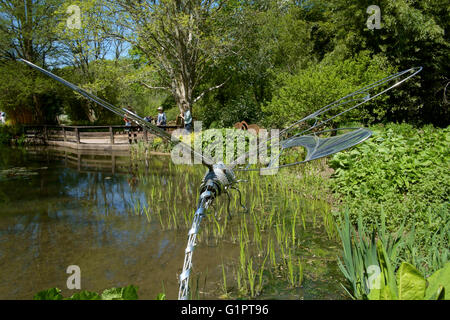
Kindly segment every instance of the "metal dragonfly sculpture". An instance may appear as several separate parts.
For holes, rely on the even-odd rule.
[[[185,152],[191,152],[190,156],[201,159],[201,163],[207,167],[207,171],[201,183],[197,208],[194,215],[192,225],[188,233],[188,243],[186,248],[183,269],[179,277],[179,300],[186,300],[189,296],[189,280],[192,267],[192,258],[201,222],[213,200],[224,192],[228,194],[227,189],[232,188],[238,182],[235,173],[239,171],[266,170],[271,170],[303,163],[331,155],[354,146],[368,139],[373,133],[367,128],[345,128],[318,130],[334,119],[376,98],[411,78],[421,71],[423,67],[415,67],[391,75],[368,85],[345,96],[325,106],[311,114],[297,121],[280,131],[277,140],[273,137],[260,141],[255,148],[244,153],[227,165],[222,162],[215,163],[213,159],[195,150],[181,140],[145,120],[132,111],[114,106],[100,98],[44,69],[23,59],[18,60],[43,73],[70,88],[90,100],[120,116],[126,115],[130,120],[154,134],[173,144],[179,144]],[[248,164],[245,168],[237,167],[248,159],[269,146],[275,146],[279,151],[267,166],[255,168]],[[294,147],[302,147],[306,149],[306,157],[302,160],[280,165],[278,161],[284,151]],[[329,137],[323,137],[325,133]],[[343,131],[347,132],[338,134]]]

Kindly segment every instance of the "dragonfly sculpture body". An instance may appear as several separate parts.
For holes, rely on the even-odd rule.
[[[120,116],[124,116],[154,134],[173,144],[180,144],[184,151],[190,152],[192,157],[196,157],[208,168],[200,186],[200,193],[198,204],[188,236],[188,243],[186,248],[183,269],[180,275],[179,299],[186,300],[189,296],[189,279],[192,266],[192,257],[201,222],[207,209],[214,199],[238,182],[235,172],[257,170],[272,170],[307,162],[334,154],[363,142],[371,136],[372,132],[365,128],[345,128],[321,130],[326,124],[343,114],[350,111],[367,102],[376,98],[414,76],[421,71],[423,67],[417,67],[402,71],[370,84],[335,101],[325,106],[313,113],[295,122],[279,132],[279,136],[264,139],[258,143],[257,147],[241,155],[227,165],[221,162],[216,163],[209,157],[192,149],[191,146],[156,126],[148,122],[129,110],[116,107],[94,95],[42,68],[26,60],[18,59],[22,62],[54,79],[92,101]],[[269,146],[278,148],[278,154],[270,160],[267,166],[251,167],[249,163],[245,168],[237,166]],[[303,160],[290,163],[278,163],[284,151],[294,147],[304,147],[307,153]],[[341,131],[346,131],[345,133],[337,134]],[[312,121],[313,125],[306,125]]]

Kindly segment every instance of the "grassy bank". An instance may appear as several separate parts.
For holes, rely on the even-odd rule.
[[[380,222],[383,213],[387,231],[392,232],[398,231],[400,225],[405,225],[405,232],[415,231],[411,245],[418,250],[410,252],[410,257],[421,271],[428,275],[443,265],[447,258],[450,227],[449,207],[450,179],[450,159],[449,155],[450,129],[437,129],[430,126],[417,129],[407,124],[373,127],[374,135],[369,141],[348,151],[334,155],[330,161],[330,166],[336,170],[330,182],[330,187],[340,202],[338,211],[348,210],[352,222],[356,225],[359,215],[366,229],[373,231]]]

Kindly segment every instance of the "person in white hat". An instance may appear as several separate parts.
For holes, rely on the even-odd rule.
[[[157,119],[156,125],[159,126],[165,126],[167,121],[166,115],[163,111],[163,109],[162,107],[158,107],[158,111],[159,113]]]

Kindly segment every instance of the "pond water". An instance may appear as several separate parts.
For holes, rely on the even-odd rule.
[[[54,287],[61,288],[63,296],[70,296],[78,290],[68,290],[66,283],[69,276],[66,271],[71,264],[81,268],[81,289],[100,292],[107,288],[132,284],[139,287],[138,293],[140,299],[154,299],[158,293],[165,292],[168,299],[176,299],[178,294],[178,276],[181,271],[190,220],[195,208],[198,185],[205,171],[201,166],[180,168],[171,164],[168,156],[152,156],[146,166],[138,169],[131,163],[129,154],[98,153],[90,154],[78,154],[73,151],[50,149],[17,149],[1,147],[0,155],[0,299],[32,299],[37,292]],[[302,233],[305,261],[305,279],[301,288],[289,289],[281,282],[268,287],[259,298],[276,299],[341,299],[345,297],[339,284],[342,280],[336,262],[337,243],[326,238],[323,228],[318,227]],[[194,273],[192,277],[196,285],[196,299],[216,299],[220,297],[223,277],[223,265],[231,269],[231,262],[239,260],[239,244],[225,237],[215,240],[206,227],[194,254]],[[226,206],[225,201],[218,201],[215,208],[223,211]],[[234,214],[233,223],[240,224],[242,217]],[[201,226],[214,223],[206,218]],[[231,270],[227,280],[232,284]]]

